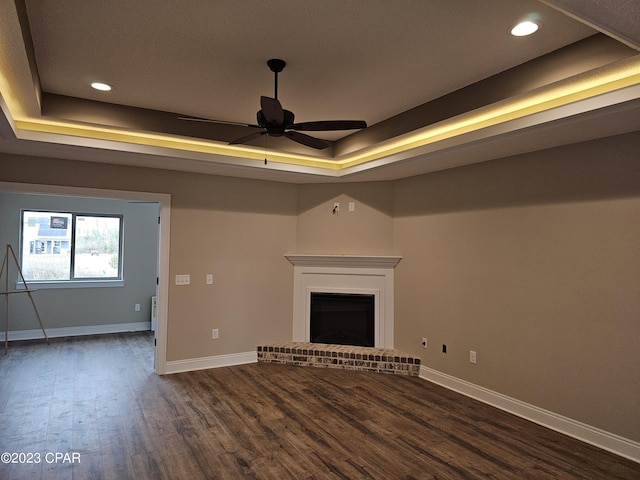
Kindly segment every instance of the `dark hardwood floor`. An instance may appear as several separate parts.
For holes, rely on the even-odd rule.
[[[154,375],[152,364],[152,338],[147,334],[121,334],[53,340],[48,346],[40,342],[11,344],[8,356],[0,355],[0,452],[23,454],[12,459],[40,463],[0,463],[0,479],[292,479],[640,479],[640,465],[564,436],[416,378],[380,374],[265,364],[254,364],[163,376]]]

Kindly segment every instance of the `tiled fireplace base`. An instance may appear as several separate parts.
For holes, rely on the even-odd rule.
[[[389,349],[300,342],[287,342],[258,346],[257,350],[258,362],[277,363],[293,365],[368,371],[413,376],[418,376],[420,368],[420,358],[395,350]]]

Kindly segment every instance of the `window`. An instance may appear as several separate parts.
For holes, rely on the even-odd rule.
[[[122,280],[122,226],[123,220],[121,215],[85,214],[62,212],[22,210],[21,249],[21,268],[26,281],[45,282],[69,282],[103,280]]]

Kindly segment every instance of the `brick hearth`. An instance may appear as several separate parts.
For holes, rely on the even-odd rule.
[[[277,363],[293,365],[368,371],[413,376],[418,376],[420,368],[420,358],[391,349],[299,342],[288,342],[258,346],[257,350],[258,362]]]

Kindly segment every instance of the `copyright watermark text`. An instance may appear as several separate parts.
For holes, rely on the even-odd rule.
[[[0,456],[0,462],[4,464],[38,464],[42,463],[51,464],[81,464],[81,457],[79,452],[3,452]]]

